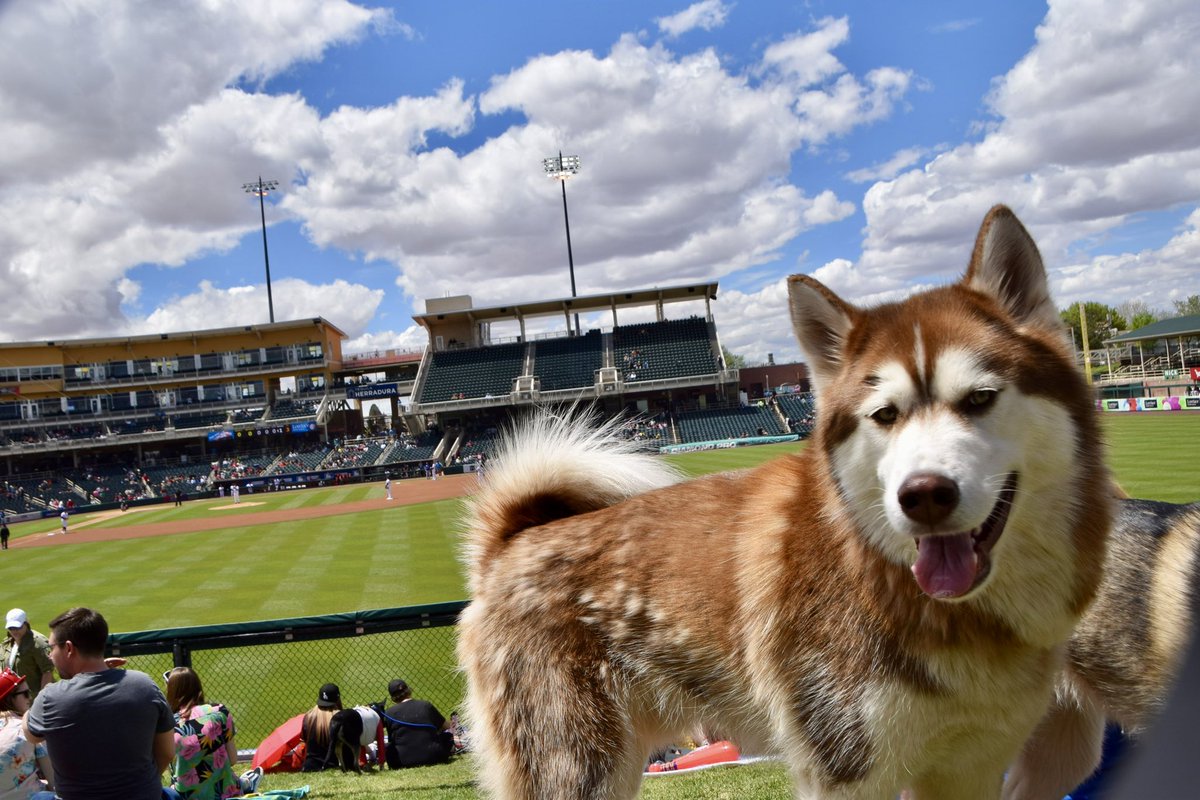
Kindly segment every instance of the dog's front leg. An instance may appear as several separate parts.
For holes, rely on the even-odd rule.
[[[1066,700],[1054,704],[1027,741],[1009,773],[1002,797],[1006,800],[1058,800],[1074,789],[1094,772],[1101,760],[1105,720],[1099,708],[1087,701]]]

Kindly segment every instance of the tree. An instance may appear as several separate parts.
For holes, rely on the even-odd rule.
[[[746,360],[744,356],[733,353],[722,345],[722,353],[725,363],[726,369],[740,369],[746,367]]]
[[[1125,318],[1129,320],[1129,330],[1137,330],[1159,320],[1162,316],[1148,307],[1144,301],[1138,300],[1132,300],[1124,303],[1117,307],[1117,311]]]
[[[1200,295],[1191,295],[1186,300],[1180,301],[1174,301],[1174,304],[1177,316],[1187,316],[1200,314]]]
[[[1085,301],[1084,305],[1088,334],[1088,345],[1090,349],[1102,349],[1104,340],[1110,338],[1118,332],[1128,329],[1127,322],[1117,309],[1095,301]],[[1083,347],[1078,303],[1059,311],[1064,324],[1071,328],[1077,350]]]

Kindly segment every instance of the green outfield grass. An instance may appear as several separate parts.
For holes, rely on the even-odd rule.
[[[1200,414],[1163,412],[1159,413],[1109,413],[1104,416],[1104,434],[1108,447],[1108,460],[1114,476],[1128,494],[1134,497],[1180,503],[1200,501]]]
[[[102,610],[114,631],[135,631],[410,605],[464,598],[463,582],[456,560],[456,524],[461,515],[461,500],[449,500],[269,525],[237,526],[238,516],[276,508],[340,504],[379,495],[378,486],[361,485],[253,496],[262,505],[215,512],[212,507],[230,504],[227,499],[190,501],[178,508],[168,504],[151,511],[131,512],[94,527],[105,528],[198,517],[226,516],[231,527],[213,531],[7,551],[0,567],[0,584],[13,605],[20,605],[41,625],[68,606],[85,604]],[[24,523],[14,528],[14,536],[39,535],[58,528],[56,523]]]
[[[456,553],[462,501],[450,500],[271,525],[238,525],[238,517],[268,509],[341,504],[381,495],[378,483],[243,497],[245,508],[213,511],[230,500],[205,500],[129,513],[96,527],[111,528],[222,514],[230,526],[216,531],[151,538],[11,550],[0,555],[0,603],[26,608],[37,630],[56,613],[76,604],[101,609],[116,632],[312,615],[463,599],[466,592]],[[413,685],[444,683],[431,697],[445,710],[454,707],[461,693],[461,677],[454,673],[451,637],[415,649],[403,644],[366,664],[354,641],[206,652],[195,660],[212,696],[242,710],[260,704],[259,716],[280,721],[312,705],[316,685],[290,686],[288,677],[319,669],[342,684],[347,700],[382,699],[373,687],[396,675],[417,676]],[[1134,496],[1177,502],[1200,500],[1200,414],[1106,414],[1103,427],[1114,477]],[[429,798],[476,798],[467,760],[446,767],[357,777],[326,774],[267,776],[263,789],[313,784],[315,797],[362,798],[412,791]],[[788,797],[787,776],[781,767],[760,766],[654,780],[642,792],[648,798]],[[806,447],[806,442],[669,456],[687,476],[753,466]],[[13,536],[42,535],[58,527],[57,519],[14,525]],[[132,665],[155,676],[171,664],[167,656],[137,658]],[[240,746],[254,746],[263,731],[246,727]],[[265,688],[274,682],[283,685],[281,692]],[[401,497],[407,482],[396,485]]]

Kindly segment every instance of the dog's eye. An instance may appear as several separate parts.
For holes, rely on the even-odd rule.
[[[889,426],[893,424],[897,421],[899,413],[896,407],[892,405],[887,405],[876,410],[869,415],[872,420],[881,425],[885,426]]]
[[[993,405],[998,397],[999,391],[991,388],[980,388],[971,392],[965,399],[964,404],[965,410],[969,413],[977,413],[985,411]]]

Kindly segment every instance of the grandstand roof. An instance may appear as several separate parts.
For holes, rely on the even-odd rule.
[[[1120,344],[1168,338],[1200,336],[1200,315],[1188,315],[1159,321],[1105,340],[1105,344]]]
[[[705,299],[716,299],[719,284],[712,282],[669,287],[660,287],[583,296],[513,303],[495,306],[436,312],[414,315],[413,320],[429,328],[431,322],[457,319],[478,323],[569,313],[579,313],[630,306],[639,306]]]
[[[66,339],[50,341],[8,342],[0,343],[0,348],[26,348],[39,345],[48,347],[65,346],[69,347],[147,342],[166,340],[187,340],[227,336],[257,331],[276,331],[317,326],[324,326],[340,338],[346,338],[347,334],[339,328],[321,317],[303,319],[224,328],[124,336],[103,337],[86,339]]]

